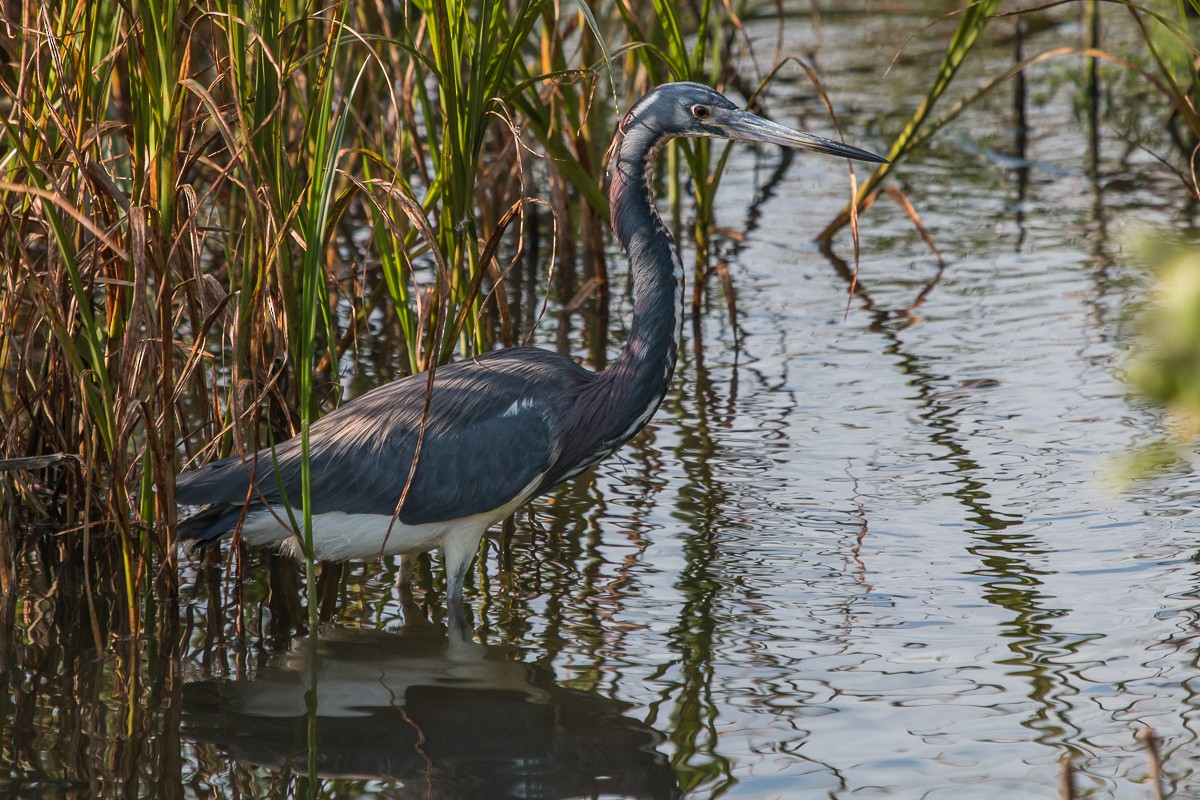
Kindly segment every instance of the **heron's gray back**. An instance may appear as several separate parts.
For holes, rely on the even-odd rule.
[[[518,348],[499,351],[440,367],[436,373],[426,433],[411,490],[399,518],[404,524],[421,524],[477,514],[504,506],[549,469],[559,454],[560,421],[582,387],[595,380],[595,374],[558,355],[536,348]],[[424,373],[383,385],[320,419],[310,429],[311,495],[314,513],[393,514],[409,473],[417,442],[427,383]],[[247,500],[252,473],[256,479],[250,503],[286,503],[300,508],[301,441],[297,436],[276,447],[274,460],[269,449],[248,456],[246,461],[237,456],[216,461],[179,477],[177,499],[182,504],[241,504]]]

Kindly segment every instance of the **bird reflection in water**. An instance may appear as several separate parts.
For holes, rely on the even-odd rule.
[[[303,775],[309,773],[309,722],[315,718],[316,768],[321,778],[376,779],[396,781],[388,797],[479,798],[560,798],[601,795],[635,798],[675,798],[681,795],[675,773],[657,746],[665,740],[656,730],[626,714],[630,705],[597,694],[558,686],[548,668],[509,659],[504,648],[482,645],[463,638],[338,629],[321,633],[315,645],[307,638],[297,639],[291,650],[269,658],[251,681],[204,680],[183,686],[183,734],[196,742],[212,744],[237,761]]]

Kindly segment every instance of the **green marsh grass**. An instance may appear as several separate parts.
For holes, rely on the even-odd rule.
[[[180,469],[215,457],[249,453],[298,434],[365,383],[343,377],[365,365],[377,381],[433,367],[451,357],[527,340],[541,311],[512,319],[508,282],[551,278],[561,316],[602,320],[587,330],[588,350],[601,367],[607,347],[608,267],[606,152],[615,121],[627,102],[657,82],[680,79],[754,87],[763,76],[737,73],[748,61],[741,20],[756,13],[750,5],[664,3],[598,8],[538,0],[483,3],[425,0],[397,7],[348,3],[134,0],[124,4],[87,0],[77,4],[23,4],[0,76],[3,293],[0,297],[0,459],[36,459],[4,473],[2,556],[7,586],[37,540],[40,566],[121,603],[87,611],[97,642],[110,621],[136,633],[143,622],[163,623],[155,604],[178,596],[173,553],[174,477]],[[712,201],[724,161],[699,145],[672,159],[663,189],[678,202],[693,175],[697,298],[709,275]],[[550,260],[521,257],[540,227],[551,235]],[[305,532],[312,507],[306,479],[294,525]],[[305,583],[313,597],[319,567],[308,558]],[[243,570],[242,549],[229,550],[229,569]]]

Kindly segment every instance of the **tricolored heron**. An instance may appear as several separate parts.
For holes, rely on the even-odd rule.
[[[555,353],[533,347],[503,349],[437,368],[418,465],[403,507],[396,512],[415,453],[427,388],[426,374],[407,376],[373,390],[329,413],[310,427],[311,497],[315,556],[324,560],[370,559],[401,554],[401,581],[407,581],[415,555],[438,547],[442,548],[452,609],[460,606],[465,575],[486,530],[530,500],[606,458],[640,431],[658,408],[672,379],[681,335],[684,268],[655,206],[650,170],[663,143],[675,137],[708,137],[757,141],[876,163],[886,160],[862,149],[787,128],[742,110],[715,89],[684,81],[657,87],[637,102],[618,127],[610,194],[612,227],[629,260],[634,286],[634,310],[627,342],[609,368],[597,374]],[[209,506],[179,523],[177,540],[201,547],[230,535],[244,515],[240,536],[249,543],[301,552],[282,498],[299,507],[301,494],[301,444],[298,436],[271,450],[217,460],[178,477],[178,503]]]

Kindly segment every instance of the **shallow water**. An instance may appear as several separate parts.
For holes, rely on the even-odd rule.
[[[844,164],[796,157],[765,201],[757,197],[779,162],[778,151],[739,147],[719,196],[719,224],[752,231],[731,261],[740,311],[737,342],[718,303],[696,332],[690,324],[674,389],[646,433],[610,461],[520,515],[507,553],[493,549],[475,577],[475,643],[445,637],[439,596],[406,611],[391,591],[392,566],[355,566],[342,580],[336,621],[312,657],[309,641],[278,636],[262,570],[249,575],[246,647],[238,646],[231,598],[192,563],[185,567],[183,659],[154,658],[136,704],[122,697],[122,660],[62,669],[62,642],[24,642],[15,664],[21,690],[0,700],[8,775],[0,789],[34,796],[627,797],[1058,798],[1059,759],[1073,757],[1079,790],[1097,797],[1151,798],[1146,751],[1134,734],[1149,725],[1159,740],[1168,791],[1197,796],[1200,587],[1193,476],[1185,467],[1150,482],[1116,485],[1107,479],[1117,456],[1156,435],[1157,415],[1129,398],[1119,378],[1127,304],[1142,294],[1146,278],[1123,232],[1148,223],[1183,227],[1184,192],[1110,132],[1102,139],[1099,178],[1086,171],[1087,126],[1075,110],[1082,66],[1059,61],[1036,74],[1026,158],[1015,160],[1009,88],[941,134],[897,174],[948,263],[942,272],[902,211],[884,198],[863,219],[858,292],[847,305],[849,238],[827,256],[809,243],[847,196]],[[918,33],[934,13],[915,3],[912,14],[872,11],[825,18],[818,62],[851,142],[873,149],[919,99],[952,27]],[[805,111],[809,129],[828,132],[801,77],[776,89],[770,112],[784,122]],[[1077,36],[1066,14],[1026,42],[1027,53]],[[1010,58],[1003,41],[977,55],[968,84]],[[814,40],[806,21],[790,22],[785,50],[804,52]],[[911,34],[919,34],[886,78],[883,66]],[[143,733],[109,745],[113,730]]]

